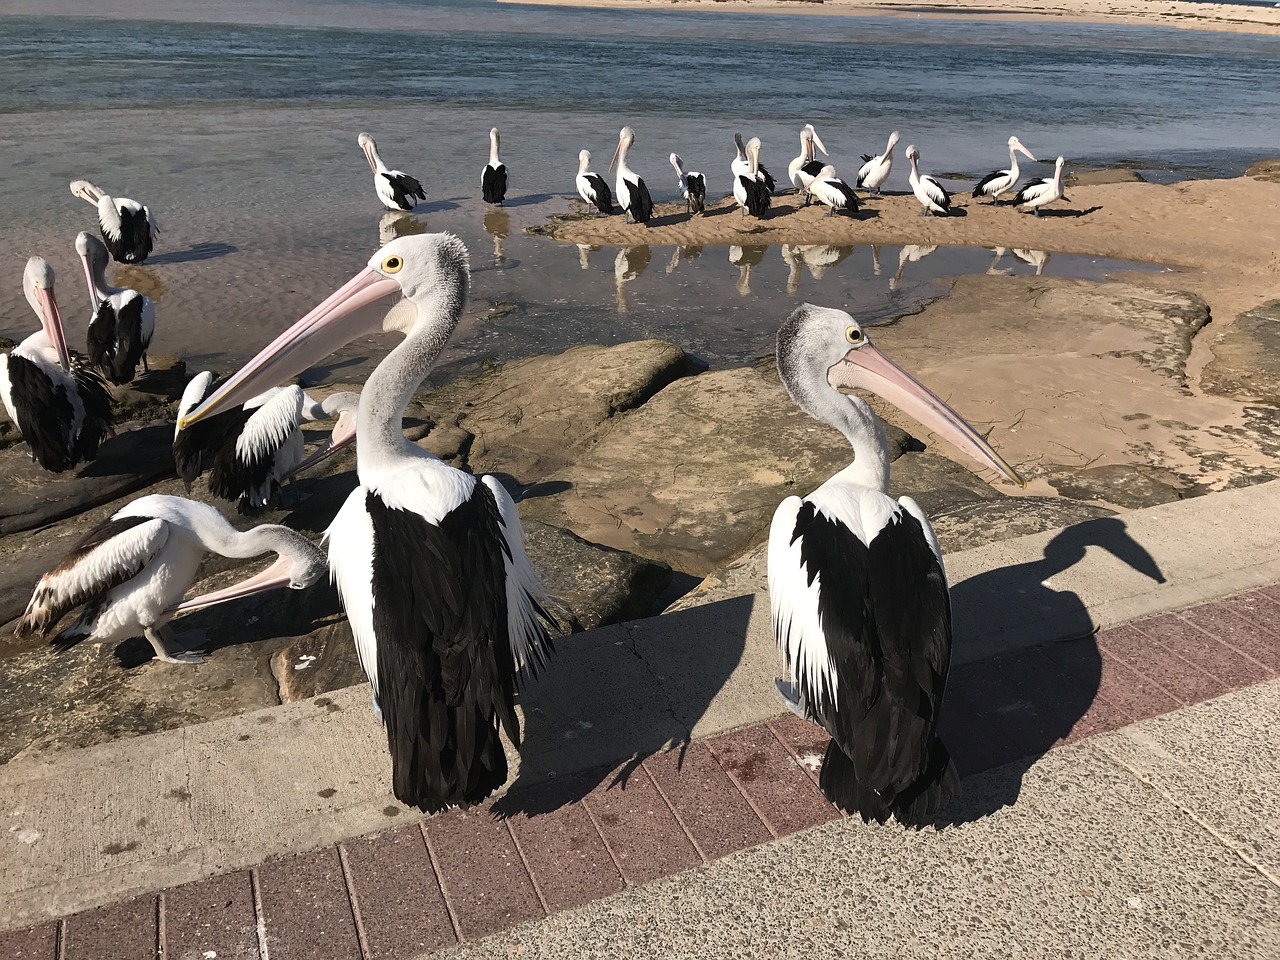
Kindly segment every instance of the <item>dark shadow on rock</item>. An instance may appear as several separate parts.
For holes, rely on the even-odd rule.
[[[538,482],[522,487],[515,487],[514,499],[518,502],[542,497],[553,496],[569,491],[574,487],[572,482],[560,480]],[[507,489],[513,489],[513,479],[508,475],[500,475],[501,481]]]
[[[158,265],[187,263],[214,259],[225,256],[238,251],[237,246],[223,242],[201,242],[192,245],[183,251],[174,251],[153,256],[148,258],[147,265]]]

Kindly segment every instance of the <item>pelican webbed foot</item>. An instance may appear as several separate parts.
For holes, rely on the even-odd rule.
[[[163,662],[179,664],[184,663],[191,664],[204,662],[208,657],[189,649],[205,642],[206,638],[204,631],[190,631],[179,636],[166,626],[149,628],[145,632],[146,639],[152,644],[156,659]]]

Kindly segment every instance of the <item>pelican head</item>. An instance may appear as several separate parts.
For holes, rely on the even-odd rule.
[[[917,147],[914,145],[908,145],[905,151],[905,155],[909,160],[918,161],[920,154]]]
[[[1008,145],[1011,151],[1016,151],[1020,152],[1032,161],[1037,161],[1032,153],[1026,149],[1016,136],[1010,136],[1008,140]]]
[[[426,318],[449,317],[454,325],[464,308],[470,281],[467,249],[457,237],[447,233],[401,236],[385,245],[371,257],[365,268],[271,343],[194,410],[179,420],[179,430],[219,413],[296,376],[356,338],[385,332],[416,333]],[[383,311],[361,311],[383,299],[399,295],[399,299]],[[452,332],[452,327],[428,330],[432,339],[443,343]],[[420,304],[439,308],[429,310],[418,309]]]
[[[277,525],[263,525],[253,529],[259,534],[272,538],[279,553],[278,559],[269,567],[255,575],[226,588],[196,597],[171,607],[171,613],[188,613],[270,590],[285,587],[299,591],[312,585],[328,572],[328,564],[324,553],[312,542],[289,528]]]
[[[103,191],[89,181],[83,179],[71,181],[69,185],[71,193],[75,196],[97,206],[100,199],[105,195]]]
[[[490,130],[489,135],[491,150],[491,159],[496,162],[500,145],[500,137],[498,127],[494,127]]]
[[[619,160],[624,164],[627,150],[632,146],[635,136],[635,132],[633,128],[629,126],[625,126],[620,130],[618,143],[609,167],[610,171]]]
[[[822,387],[840,393],[860,388],[875,393],[955,445],[981,465],[990,467],[1021,487],[1026,483],[980,434],[931,391],[873,346],[863,326],[845,311],[803,304],[785,321],[777,337],[777,364],[783,383],[796,404],[816,419],[827,420],[817,414],[824,407],[830,407],[832,398]]]
[[[678,177],[683,178],[685,173],[683,166],[683,160],[679,155],[673,152],[669,157],[669,161],[677,174]]]
[[[806,155],[810,159],[814,158],[812,147],[815,146],[824,156],[828,155],[822,142],[812,124],[806,124],[801,133],[802,138],[808,146]]]
[[[893,131],[890,135],[885,152],[885,156],[891,153],[895,145],[899,142],[900,136],[898,131]]]
[[[97,301],[106,297],[105,273],[109,262],[109,254],[101,239],[86,231],[82,231],[76,236],[75,247],[81,260],[90,297],[94,302],[96,308]]]
[[[579,173],[583,174],[586,172],[591,160],[590,150],[584,149],[578,153],[579,161]]]
[[[54,292],[54,270],[42,257],[30,257],[24,271],[23,287],[26,298],[41,321],[42,328],[50,345],[56,352],[60,364],[65,371],[70,371],[70,357]]]
[[[376,173],[381,162],[374,139],[367,132],[361,132],[358,136],[358,143],[366,158],[372,171]]]

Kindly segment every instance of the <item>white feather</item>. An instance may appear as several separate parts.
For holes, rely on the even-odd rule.
[[[485,475],[481,479],[493,494],[500,512],[502,532],[511,556],[505,561],[509,640],[517,670],[536,669],[544,664],[544,648],[535,641],[542,629],[534,605],[536,601],[546,606],[545,594],[536,571],[525,554],[524,532],[516,507],[508,493],[494,477]]]
[[[244,405],[246,410],[257,408],[249,418],[236,442],[236,457],[244,463],[275,455],[297,429],[301,419],[304,394],[300,386],[293,385],[288,387],[275,388],[249,400]]]
[[[348,497],[323,536],[329,547],[330,578],[338,590],[352,630],[358,659],[372,686],[376,710],[378,692],[377,640],[374,628],[373,559],[375,549],[373,526],[366,507],[367,489],[358,485]]]

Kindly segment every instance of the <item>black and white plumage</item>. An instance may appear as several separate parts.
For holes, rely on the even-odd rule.
[[[84,608],[77,620],[58,633],[51,643],[63,651],[85,639],[108,643],[145,635],[159,660],[174,663],[200,663],[206,658],[187,649],[190,641],[175,637],[166,625],[176,613],[202,608],[284,585],[298,590],[314,583],[327,570],[323,552],[303,536],[280,525],[262,525],[240,533],[212,506],[173,496],[151,495],[133,501],[83,537],[55,567],[43,575],[15,629],[15,636],[49,635],[64,616],[78,608]],[[182,597],[195,579],[203,554],[212,551],[226,557],[251,558],[273,550],[281,558],[270,568],[231,587],[182,603]]]
[[[759,161],[759,151],[761,144],[759,138],[753,138],[745,144],[740,133],[735,133],[736,156],[731,163],[731,173],[735,181],[738,176],[746,172],[751,162],[749,158],[749,146],[751,142],[756,142],[756,154],[754,166],[754,177],[760,182],[771,197],[776,190],[776,182],[770,173]]]
[[[743,214],[759,218],[770,210],[772,198],[771,190],[759,174],[758,158],[761,141],[753,137],[746,145],[745,150],[747,157],[746,166],[735,173],[733,185],[733,195]]]
[[[129,198],[110,196],[87,180],[75,180],[69,184],[72,194],[94,205],[97,209],[101,236],[113,259],[120,263],[141,264],[150,256],[160,229],[149,208]]]
[[[864,154],[860,157],[864,162],[857,175],[855,186],[871,190],[878,196],[884,183],[890,175],[892,167],[892,151],[899,139],[898,131],[893,131],[889,137],[885,151],[881,155],[873,156]]]
[[[576,188],[579,195],[587,204],[595,206],[602,215],[611,215],[613,211],[613,194],[606,181],[597,173],[588,170],[591,158],[590,152],[584,149],[579,152],[579,166],[575,181]]]
[[[490,131],[490,157],[483,169],[481,178],[482,196],[484,202],[492,204],[503,204],[508,184],[507,169],[499,158],[500,138],[498,128],[494,127]]]
[[[288,478],[319,461],[320,454],[332,454],[355,438],[354,419],[360,395],[353,393],[336,393],[319,403],[296,385],[271,388],[236,408],[206,419],[185,430],[175,430],[173,449],[176,470],[188,490],[201,473],[209,472],[208,487],[214,496],[237,504],[241,513],[264,508],[274,501]],[[333,434],[320,451],[304,462],[304,443],[301,422],[337,418]],[[184,390],[178,409],[179,420],[187,415],[209,396],[214,387],[213,374],[206,371],[193,377]]]
[[[687,212],[691,215],[705,213],[706,181],[703,173],[695,171],[685,172],[682,159],[677,153],[671,153],[669,159],[677,175],[679,188],[682,196],[686,201]]]
[[[387,209],[406,211],[413,210],[417,201],[426,200],[426,193],[419,180],[397,169],[389,169],[379,155],[375,140],[367,133],[363,132],[358,135],[358,142],[373,173],[375,190],[380,201]]]
[[[0,354],[0,400],[29,447],[32,459],[51,472],[59,473],[96,458],[100,442],[114,433],[113,400],[101,376],[69,353],[54,293],[54,271],[43,258],[31,257],[24,270],[23,285],[25,297],[40,319],[42,329],[24,339],[9,354]]]
[[[993,205],[999,205],[1001,195],[1014,189],[1020,174],[1016,153],[1020,152],[1033,161],[1037,159],[1021,143],[1015,135],[1008,138],[1010,168],[991,172],[980,180],[975,186],[972,195],[975,199],[981,196],[991,196]]]
[[[859,324],[845,312],[806,304],[797,309],[778,331],[778,369],[790,397],[809,415],[842,431],[854,449],[854,461],[806,497],[787,497],[775,511],[768,544],[768,580],[775,636],[794,682],[776,684],[789,708],[832,734],[819,777],[823,793],[841,809],[881,823],[892,817],[912,827],[928,824],[960,791],[959,777],[936,732],[952,650],[949,599],[939,546],[925,515],[912,499],[888,497],[889,453],[882,423],[863,399],[839,391],[859,388],[875,392],[951,440],[967,454],[1021,484],[1015,471],[958,415],[874,347]]]
[[[1021,187],[1013,198],[1012,203],[1015,207],[1025,210],[1032,210],[1037,218],[1041,216],[1040,208],[1059,199],[1065,199],[1063,188],[1063,174],[1065,159],[1060,155],[1055,162],[1055,175],[1051,178],[1041,178],[1030,180]]]
[[[653,202],[644,180],[627,165],[627,155],[634,141],[635,133],[633,128],[626,126],[620,130],[619,142],[610,165],[610,170],[617,164],[618,170],[615,183],[617,200],[631,222],[648,224],[653,212]]]
[[[808,124],[800,131],[801,153],[790,162],[788,169],[789,178],[797,190],[805,196],[804,206],[811,202],[810,185],[828,166],[816,159],[815,147],[826,156],[827,152],[812,124]]]
[[[827,216],[834,215],[837,211],[852,214],[858,212],[859,204],[854,188],[836,176],[833,166],[827,165],[809,183],[808,192],[820,202],[828,207]]]
[[[109,256],[108,250],[102,242],[87,232],[81,232],[76,239],[76,249],[81,259],[90,298],[94,308],[87,335],[87,356],[109,381],[119,385],[132,382],[139,361],[148,370],[146,356],[154,332],[155,308],[151,299],[133,289],[112,287],[106,281],[106,270]]]
[[[387,330],[406,336],[369,377],[359,404],[358,482],[328,531],[330,566],[387,731],[396,797],[427,812],[479,803],[505,782],[508,770],[499,730],[519,745],[519,725],[513,704],[518,674],[534,671],[550,653],[545,600],[535,572],[525,555],[523,531],[514,503],[497,479],[457,471],[403,437],[403,410],[453,332],[463,312],[469,285],[466,248],[447,233],[393,240],[372,257],[367,268],[282,335],[179,424],[185,430],[271,384],[295,375],[353,338]],[[401,296],[386,315],[358,309],[390,296]]]
[[[948,214],[951,206],[951,196],[936,178],[930,175],[919,173],[918,167],[919,151],[913,144],[906,149],[906,155],[911,165],[909,180],[913,193],[924,209],[919,216],[937,215],[944,216]]]

